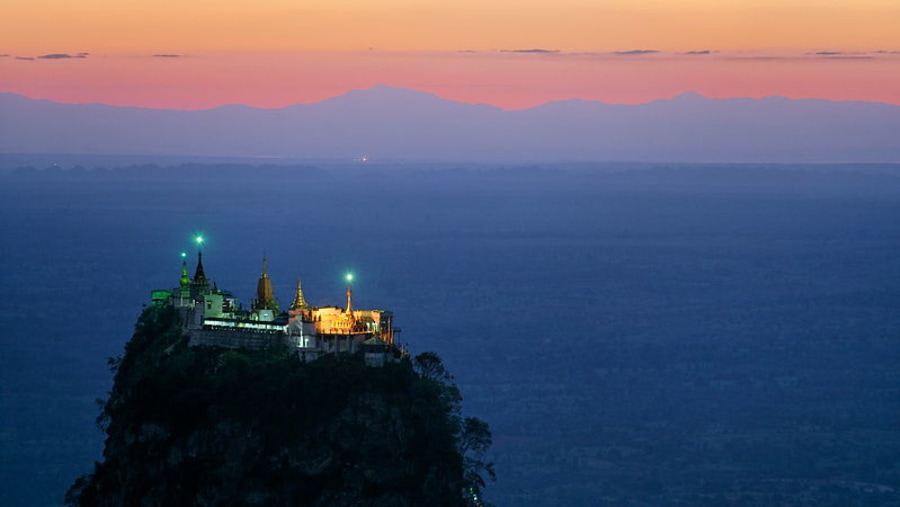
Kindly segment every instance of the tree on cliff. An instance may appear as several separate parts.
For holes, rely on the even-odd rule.
[[[485,422],[461,416],[461,396],[437,356],[431,353],[377,368],[366,367],[361,357],[329,356],[304,364],[287,351],[243,351],[188,347],[179,327],[177,314],[172,308],[149,308],[143,313],[121,359],[112,361],[115,382],[98,421],[107,434],[102,462],[96,463],[93,472],[76,480],[65,497],[71,506],[160,505],[235,506],[239,505],[370,506],[470,506],[487,477],[493,477],[492,465],[483,461],[491,434]],[[418,371],[417,363],[428,364],[428,376]]]

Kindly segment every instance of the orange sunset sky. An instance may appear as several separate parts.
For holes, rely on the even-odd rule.
[[[900,0],[647,0],[639,2],[620,0],[376,0],[4,0],[0,17],[0,91],[72,103],[98,102],[159,108],[202,109],[233,102],[269,108],[316,101],[353,89],[385,84],[429,91],[450,99],[517,109],[561,99],[577,98],[636,104],[693,90],[709,97],[758,97],[772,95],[900,103]]]

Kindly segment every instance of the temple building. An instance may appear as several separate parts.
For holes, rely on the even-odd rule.
[[[393,314],[389,311],[355,309],[353,303],[352,276],[348,275],[345,306],[315,306],[308,304],[299,279],[291,307],[285,312],[281,312],[268,271],[267,261],[264,256],[255,294],[249,310],[245,310],[232,293],[220,289],[208,279],[204,270],[202,253],[198,252],[197,263],[193,277],[188,277],[187,261],[183,259],[179,286],[170,290],[153,290],[151,296],[153,304],[174,306],[182,314],[182,326],[191,346],[210,346],[252,349],[291,348],[304,360],[313,360],[324,354],[362,352],[368,365],[378,366],[399,356],[401,351],[394,344]]]
[[[275,298],[271,280],[268,274],[266,258],[263,256],[263,266],[262,273],[257,284],[257,295],[253,302],[253,310],[270,310],[277,314],[279,311],[279,305]]]

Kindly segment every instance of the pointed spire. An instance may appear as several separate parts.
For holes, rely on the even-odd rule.
[[[253,307],[258,310],[267,309],[279,312],[279,306],[275,298],[272,283],[267,272],[267,261],[265,256],[263,256],[263,270],[257,284],[257,296]]]
[[[189,287],[190,283],[190,279],[188,275],[188,270],[186,262],[186,259],[184,259],[184,254],[182,254],[183,259],[182,263],[182,267],[180,281],[180,287],[185,288]]]
[[[202,251],[198,251],[198,261],[193,279],[193,283],[198,284],[208,284],[208,280],[205,274],[202,261]]]
[[[345,313],[352,317],[353,316],[352,309],[352,287],[348,282],[347,290],[346,294],[347,298]]]
[[[297,284],[297,289],[295,297],[291,307],[292,310],[306,308],[309,306],[305,300],[301,285],[301,281],[302,280],[298,279]]]
[[[352,307],[352,282],[354,278],[352,272],[348,272],[345,276],[345,280],[347,281],[347,290],[346,294],[347,296],[347,301],[346,305],[345,312],[352,321],[354,318]]]

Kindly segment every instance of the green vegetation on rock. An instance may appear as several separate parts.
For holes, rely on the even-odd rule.
[[[66,497],[69,506],[148,505],[385,506],[464,506],[473,504],[486,478],[493,478],[492,465],[483,460],[491,441],[489,428],[482,420],[461,417],[461,397],[436,354],[428,353],[377,368],[366,367],[361,357],[332,355],[304,364],[288,351],[244,351],[189,347],[178,325],[178,313],[172,308],[149,308],[142,314],[123,357],[109,362],[115,373],[114,386],[98,420],[107,435],[103,459],[90,474],[76,480]]]

